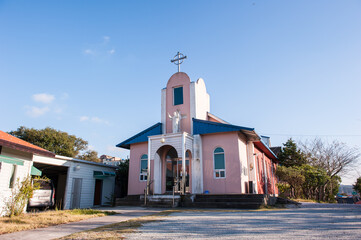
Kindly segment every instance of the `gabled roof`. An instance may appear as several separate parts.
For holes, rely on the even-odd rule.
[[[0,130],[0,146],[4,146],[13,149],[17,150],[31,153],[50,157],[55,157],[55,154],[49,151],[37,146],[18,138],[11,135]]]
[[[214,118],[212,119],[216,120],[216,122],[224,123],[225,124],[229,124],[229,123],[222,119],[216,116],[215,115],[208,112],[207,111],[208,118]]]
[[[246,135],[250,140],[254,142],[254,145],[264,152],[268,157],[274,160],[277,160],[277,157],[266,144],[262,141],[260,137],[254,130],[254,128],[251,128],[239,126],[228,124],[220,123],[209,121],[202,120],[193,118],[193,133],[194,135],[199,134],[204,134],[217,133],[226,132],[239,131]]]
[[[240,131],[252,140],[258,140],[260,139],[256,132],[255,133],[254,128],[251,128],[239,126],[228,124],[221,123],[203,120],[193,118],[193,133],[194,135],[199,134],[205,134],[216,133],[225,132]]]
[[[132,144],[142,142],[147,142],[148,140],[148,136],[158,135],[162,134],[162,123],[158,123],[154,125],[141,132],[126,140],[116,145],[116,147],[127,148],[125,149],[130,149],[130,144]]]
[[[261,140],[259,141],[254,141],[254,145],[259,149],[265,153],[269,158],[277,162],[277,157],[272,150],[268,147],[266,143],[265,143]]]

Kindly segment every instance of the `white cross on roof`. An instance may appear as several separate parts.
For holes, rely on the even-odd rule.
[[[186,57],[188,56],[184,56],[182,53],[178,52],[177,53],[171,61],[173,63],[177,65],[178,67],[178,72],[180,72],[180,64],[182,64],[184,59],[188,58]]]

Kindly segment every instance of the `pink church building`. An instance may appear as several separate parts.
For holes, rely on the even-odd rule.
[[[187,74],[183,72],[178,72],[171,76],[165,88],[161,90],[161,121],[145,130],[118,144],[117,147],[130,149],[129,174],[128,195],[137,195],[144,194],[145,189],[154,194],[165,194],[174,191],[183,194],[244,194],[248,193],[261,194],[278,194],[276,172],[277,158],[270,148],[269,138],[258,135],[253,128],[233,125],[210,113],[210,97],[207,92],[205,83],[203,79],[192,82]]]

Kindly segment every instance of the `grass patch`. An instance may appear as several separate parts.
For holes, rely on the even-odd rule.
[[[331,201],[333,200],[326,202],[328,201],[320,201],[312,199],[291,199],[291,200],[299,202],[303,202],[314,203],[327,203],[325,204],[330,203],[337,203],[336,200]]]
[[[291,198],[291,200],[298,202],[304,202],[317,203],[317,201],[312,199],[298,199],[300,198],[296,199]]]
[[[109,212],[90,209],[75,209],[73,210],[62,210],[54,211],[56,210],[41,212],[35,212],[24,214],[20,216],[8,217],[0,217],[0,234],[4,234],[9,233],[20,231],[47,227],[62,224],[79,221],[95,217],[99,217],[117,214],[114,212]]]
[[[147,216],[140,217],[126,221],[108,225],[90,230],[72,234],[59,239],[65,240],[76,239],[110,239],[108,240],[115,239],[124,239],[124,234],[132,233],[136,231],[136,229],[140,227],[144,224],[157,221],[161,221],[163,217],[170,214],[172,212],[163,211],[163,212]]]

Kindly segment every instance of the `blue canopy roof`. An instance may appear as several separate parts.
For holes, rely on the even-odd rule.
[[[125,149],[130,149],[130,144],[132,144],[142,142],[147,142],[148,140],[148,136],[158,135],[162,134],[162,123],[158,123],[154,125],[141,132],[126,140],[116,145],[116,147],[127,148]]]

